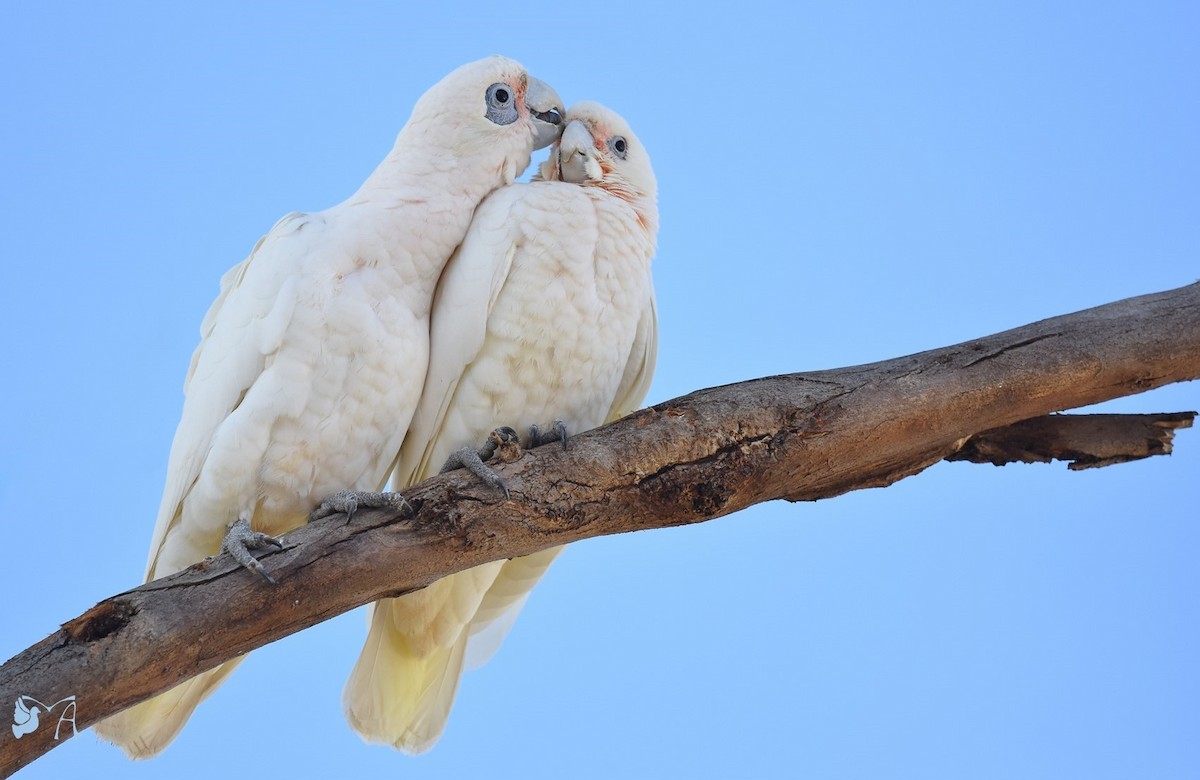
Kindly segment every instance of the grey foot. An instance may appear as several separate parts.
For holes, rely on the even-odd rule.
[[[379,508],[413,513],[412,507],[401,494],[392,492],[377,492],[344,490],[326,498],[319,507],[310,514],[310,521],[325,519],[334,515],[345,514],[347,524],[351,520],[354,513],[360,508]]]
[[[467,447],[460,448],[451,454],[439,473],[443,473],[460,468],[465,468],[485,482],[502,490],[506,499],[510,497],[509,490],[501,478],[483,462],[501,452],[501,459],[505,459],[505,451],[514,448],[519,449],[519,438],[514,429],[504,426],[493,431],[486,442],[477,450]]]
[[[561,441],[563,450],[567,450],[568,433],[563,419],[556,419],[551,427],[548,431],[543,432],[538,425],[534,424],[530,426],[529,433],[529,449],[556,441]]]
[[[283,545],[279,539],[251,529],[248,518],[239,518],[229,529],[222,544],[222,549],[230,554],[244,567],[258,574],[268,582],[272,584],[276,583],[275,579],[270,575],[259,561],[253,557],[249,550],[270,546],[282,549]]]

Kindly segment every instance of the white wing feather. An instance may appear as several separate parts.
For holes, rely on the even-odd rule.
[[[632,349],[618,390],[605,421],[610,422],[625,416],[639,409],[649,390],[652,381],[656,363],[658,339],[656,303],[652,288],[648,301],[640,317]]]
[[[470,638],[465,659],[467,669],[479,668],[488,662],[499,649],[534,587],[564,547],[554,547],[532,555],[506,561],[482,602],[470,626]],[[648,392],[653,376],[657,352],[657,323],[655,299],[652,292],[638,324],[638,329],[620,386],[605,422],[614,421],[638,409]]]
[[[279,346],[295,304],[294,286],[287,272],[293,264],[288,256],[296,250],[286,239],[313,221],[307,214],[292,213],[279,221],[256,245],[249,257],[222,276],[221,290],[202,322],[200,342],[193,354],[185,382],[184,411],[170,452],[166,485],[149,551],[146,579],[163,576],[217,552],[227,518],[212,517],[211,528],[197,528],[173,535],[174,548],[169,562],[161,565],[159,560],[169,534],[179,530],[183,502],[195,484],[216,432],[264,371]],[[179,732],[190,714],[240,663],[240,657],[196,677],[120,715],[97,724],[97,732],[105,739],[119,743],[133,758],[154,755]]]
[[[165,488],[149,550],[146,574],[147,580],[173,572],[156,570],[156,561],[168,532],[179,520],[180,507],[196,480],[219,424],[226,420],[262,372],[279,344],[295,303],[294,286],[289,284],[289,272],[295,264],[286,257],[299,247],[285,240],[307,226],[310,232],[325,223],[305,213],[294,212],[280,219],[257,243],[249,256],[222,276],[220,293],[206,314],[201,327],[201,339],[192,356],[184,387],[186,397],[183,414],[170,451]],[[193,561],[217,553],[217,549],[197,550]],[[213,519],[217,526],[233,518]]]
[[[512,210],[520,205],[521,187],[509,187],[495,193],[477,209],[469,234],[448,264],[439,283],[433,306],[438,315],[431,322],[431,348],[430,363],[422,396],[399,454],[394,479],[397,488],[407,487],[438,472],[451,449],[444,446],[442,429],[464,372],[475,361],[484,345],[487,333],[487,322],[516,256],[519,237],[514,233],[517,222]],[[442,462],[436,462],[438,444],[442,446]]]

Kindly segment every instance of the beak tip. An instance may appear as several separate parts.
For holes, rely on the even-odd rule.
[[[539,79],[529,75],[527,83],[526,106],[532,116],[535,133],[535,150],[548,146],[558,138],[562,130],[564,113],[562,100],[554,89]]]

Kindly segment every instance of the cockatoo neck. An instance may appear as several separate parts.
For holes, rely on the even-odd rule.
[[[485,147],[449,149],[442,143],[434,142],[421,144],[405,141],[403,134],[400,141],[360,187],[354,199],[365,197],[382,204],[403,205],[417,199],[435,199],[445,195],[454,198],[467,197],[475,204],[493,190],[511,183],[528,164],[530,156],[506,155],[498,160],[494,149]],[[438,183],[437,189],[432,191],[428,183],[434,177]]]
[[[355,193],[338,207],[345,218],[359,224],[361,234],[373,236],[381,242],[379,249],[395,263],[412,268],[413,278],[437,280],[441,267],[451,255],[468,229],[475,206],[491,192],[513,181],[522,168],[514,161],[503,159],[497,164],[494,150],[489,154],[457,156],[434,144],[418,145],[407,141],[398,144]],[[423,237],[417,244],[403,238],[415,235]]]

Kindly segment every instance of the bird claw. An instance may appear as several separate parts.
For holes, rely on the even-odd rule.
[[[351,520],[354,513],[360,508],[377,508],[395,511],[403,511],[411,515],[415,512],[408,501],[399,493],[344,490],[327,497],[318,508],[309,515],[310,522],[345,513],[347,525]]]
[[[276,584],[276,580],[268,573],[263,565],[251,554],[249,550],[270,546],[282,549],[284,544],[278,539],[267,534],[252,530],[248,519],[243,517],[238,519],[229,529],[222,543],[222,549],[230,554],[240,565],[254,572],[271,584]]]
[[[530,425],[528,435],[530,443],[528,446],[530,449],[556,441],[561,441],[563,450],[567,449],[568,434],[566,426],[562,419],[556,419],[548,431],[543,432],[537,424]]]
[[[513,455],[514,448],[519,455],[519,437],[513,428],[503,426],[494,430],[485,442],[478,450],[468,447],[464,447],[452,452],[439,473],[443,473],[460,468],[465,468],[477,477],[487,483],[502,490],[506,499],[512,498],[507,485],[484,461],[496,456],[503,462],[510,462],[516,459]]]

